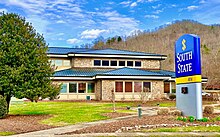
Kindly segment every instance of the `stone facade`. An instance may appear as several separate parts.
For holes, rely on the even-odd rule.
[[[116,93],[115,91],[116,100],[120,101],[129,100],[141,100],[141,99],[143,96],[145,100],[151,100],[164,97],[164,93],[163,95],[164,89],[164,84],[162,80],[144,80],[144,82],[151,82],[152,90],[151,92],[145,93],[143,94],[139,92],[139,93],[134,92],[126,93],[125,92],[121,93]],[[107,101],[111,100],[112,96],[111,90],[115,90],[115,80],[102,80],[102,100]],[[119,81],[123,81],[125,80],[121,80]]]
[[[96,100],[101,100],[101,93],[102,81],[101,80],[97,80],[96,84],[95,85],[95,94]]]
[[[94,67],[93,62],[95,60],[109,60],[124,61],[142,61],[142,67],[140,68],[151,69],[160,69],[160,62],[159,60],[155,60],[139,59],[141,60],[137,59],[120,59],[104,58],[73,58],[72,61],[72,68],[77,67],[77,68],[84,67],[90,68]],[[100,66],[99,68],[119,68],[117,67],[108,66],[102,67]]]
[[[160,61],[156,60],[142,60],[142,66],[143,64],[142,68],[151,69],[160,69]]]

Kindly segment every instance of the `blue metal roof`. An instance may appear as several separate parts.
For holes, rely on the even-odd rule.
[[[123,68],[112,70],[101,74],[99,75],[103,75],[116,76],[114,75],[121,76],[170,76],[162,73],[159,73],[147,70],[143,70],[135,68],[129,68],[125,67]]]
[[[142,52],[138,52],[123,50],[107,49],[101,49],[99,50],[91,50],[79,52],[77,53],[86,54],[95,54],[110,55],[128,55],[143,56],[162,56],[158,54],[146,53]]]
[[[71,48],[57,47],[49,47],[47,53],[48,54],[61,54],[76,53],[81,52],[89,50],[90,50],[92,49],[78,48]]]
[[[93,69],[87,68],[85,69],[81,68],[79,69],[68,69],[64,70],[56,71],[54,75],[56,77],[92,77],[98,74],[101,74],[105,72],[111,70],[109,69]]]
[[[78,54],[76,53],[81,54],[93,54],[100,55],[98,54],[105,55],[123,55],[140,56],[166,56],[164,55],[154,54],[152,53],[138,52],[123,50],[107,49],[93,49],[77,48],[71,48],[55,47],[49,47],[48,52],[47,50],[47,54],[64,54],[73,53]]]
[[[57,77],[92,77],[97,75],[102,76],[102,75],[106,76],[169,76],[169,75],[152,71],[147,70],[143,70],[134,68],[130,68],[124,67],[125,68],[113,69],[92,69],[88,68],[84,69],[83,68],[75,69],[71,69],[63,70],[55,72],[54,76]]]
[[[155,72],[167,75],[172,76],[170,77],[175,78],[176,77],[175,72],[166,70],[156,70]]]

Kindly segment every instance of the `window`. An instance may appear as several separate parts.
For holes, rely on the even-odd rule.
[[[67,84],[62,84],[61,88],[60,93],[67,93]]]
[[[133,61],[127,61],[127,66],[132,67],[133,67]]]
[[[116,86],[115,90],[116,88],[115,92],[123,92],[123,82],[115,82],[115,88]]]
[[[119,66],[125,66],[125,61],[119,61]]]
[[[63,66],[70,66],[70,60],[63,60]]]
[[[151,83],[149,82],[143,82],[143,92],[151,92]]]
[[[134,92],[142,92],[142,82],[134,82]]]
[[[132,92],[132,82],[125,82],[125,92]]]
[[[87,86],[87,92],[90,93],[94,93],[95,89],[94,91],[95,84],[93,83],[88,83]]]
[[[102,60],[102,66],[109,66],[109,60]]]
[[[85,93],[86,91],[86,83],[78,83],[78,93]]]
[[[135,67],[141,67],[141,61],[135,61]]]
[[[117,61],[111,61],[111,66],[117,66]]]
[[[62,60],[55,60],[55,66],[62,66]]]
[[[101,60],[94,60],[94,66],[101,66]]]
[[[77,93],[77,83],[69,83],[69,93]]]

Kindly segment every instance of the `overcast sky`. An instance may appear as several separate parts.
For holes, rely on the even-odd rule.
[[[136,30],[144,30],[153,29],[162,25],[171,23],[176,20],[191,19],[204,24],[216,24],[220,23],[220,0],[113,0],[115,1],[109,0],[0,0],[0,11],[17,13],[25,17],[28,22],[31,22],[34,27],[39,33],[44,35],[46,42],[51,46],[71,47],[85,43],[91,43],[96,37],[102,36],[105,38],[111,37],[116,35],[127,36]]]

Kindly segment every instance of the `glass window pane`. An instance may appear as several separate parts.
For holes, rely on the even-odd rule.
[[[94,60],[94,66],[101,66],[101,60]]]
[[[60,93],[67,93],[67,84],[63,83],[61,87]]]
[[[62,60],[55,60],[55,66],[62,66]]]
[[[117,61],[111,61],[111,66],[117,66]]]
[[[86,91],[86,83],[78,83],[78,93],[85,93]]]
[[[127,61],[127,66],[133,67],[133,61]]]
[[[77,83],[69,83],[69,93],[77,93]]]
[[[102,60],[102,66],[109,66],[109,61],[107,60]]]
[[[123,82],[115,82],[115,91],[118,92],[123,92]]]
[[[94,93],[96,91],[94,90],[95,84],[93,83],[88,83],[88,87],[87,92],[90,93]]]
[[[141,67],[141,61],[135,61],[135,67]]]
[[[125,66],[125,61],[119,61],[119,66]]]
[[[141,92],[142,90],[142,82],[134,82],[134,92]]]
[[[70,60],[63,60],[63,65],[66,66],[70,66]]]
[[[132,92],[132,82],[125,82],[125,92]]]
[[[143,92],[151,92],[150,89],[151,91],[150,83],[151,82],[143,82]]]

